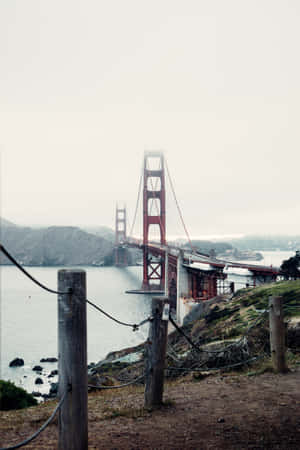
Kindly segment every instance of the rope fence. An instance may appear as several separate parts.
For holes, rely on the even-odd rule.
[[[88,387],[94,389],[98,389],[103,390],[108,389],[106,390],[113,389],[118,389],[126,387],[137,383],[145,378],[145,374],[142,374],[142,375],[131,381],[127,383],[124,383],[120,385],[114,385],[110,386],[100,385],[102,386],[89,384],[88,383]]]

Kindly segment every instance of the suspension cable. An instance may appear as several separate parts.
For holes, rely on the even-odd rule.
[[[141,321],[141,322],[137,324],[133,324],[121,321],[113,316],[106,312],[101,308],[89,300],[87,298],[86,302],[90,305],[92,306],[104,315],[115,322],[119,324],[125,326],[130,327],[134,330],[132,331],[137,331],[139,328],[141,326],[148,322],[150,322],[153,320],[152,317],[149,317]]]
[[[173,195],[177,208],[182,224],[188,240],[189,244],[191,248],[192,252],[196,252],[196,250],[192,243],[191,239],[184,221],[182,213],[177,199],[173,183],[171,178],[170,173],[167,162],[166,158],[165,160],[165,163],[167,171],[167,173],[169,181]]]
[[[143,175],[142,170],[141,172],[139,182],[138,192],[137,201],[136,203],[134,216],[129,236],[132,237],[133,232],[137,216],[139,202],[140,200],[141,189],[142,185]]]
[[[13,446],[0,448],[0,450],[14,450],[26,445],[36,438],[42,431],[44,431],[47,426],[51,423],[59,409],[60,409],[66,397],[67,393],[67,390],[63,395],[61,399],[51,415],[41,427],[31,436],[20,443],[17,444]]]
[[[16,260],[5,248],[1,243],[0,245],[0,250],[10,261],[32,281],[40,287],[45,290],[51,293],[58,294],[68,294],[72,292],[70,291],[65,292],[59,291],[57,291],[49,288],[37,280],[24,269],[21,264],[19,264]]]

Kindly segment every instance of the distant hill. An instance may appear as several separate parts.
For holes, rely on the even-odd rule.
[[[249,235],[242,238],[234,239],[228,241],[237,248],[241,250],[250,250],[257,251],[255,250],[276,251],[280,250],[283,251],[295,251],[300,249],[300,235]]]
[[[0,227],[15,227],[17,226],[13,223],[1,217],[0,218]]]
[[[47,266],[66,265],[102,265],[107,257],[112,254],[113,246],[111,241],[102,237],[86,232],[77,227],[61,226],[54,226],[46,228],[35,229],[28,227],[22,227],[11,225],[2,219],[1,241],[8,251],[20,262],[25,265]],[[0,257],[0,264],[7,264],[8,260],[2,255]]]
[[[94,234],[98,236],[102,237],[109,240],[113,242],[115,239],[115,233],[111,228],[104,226],[88,226],[86,227],[80,227],[80,228],[88,233]]]

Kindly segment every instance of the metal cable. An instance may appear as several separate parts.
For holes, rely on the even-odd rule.
[[[196,250],[194,246],[193,247],[192,242],[185,224],[181,210],[176,196],[174,187],[170,174],[166,158],[165,160],[165,163],[167,171],[167,173],[171,188],[173,195],[177,208],[182,224],[188,240],[189,244],[191,248],[192,252],[195,252]]]
[[[95,304],[87,299],[86,302],[92,306],[107,317],[119,324],[125,326],[133,328],[133,331],[137,331],[139,328],[141,326],[148,322],[152,321],[152,317],[149,317],[143,320],[139,323],[137,324],[133,324],[121,321],[120,320],[115,318],[111,315]]]
[[[180,368],[171,367],[167,367],[163,370],[177,370],[181,371],[194,372],[213,371],[222,370],[246,364],[253,361],[261,359],[265,357],[265,355],[258,355],[260,356],[253,357],[241,362],[235,363],[228,365],[220,367],[210,368],[190,368],[184,368],[180,367]]]
[[[173,348],[168,344],[167,347],[167,352],[166,352],[168,356],[176,362],[181,362],[180,358],[178,356]]]
[[[55,409],[51,415],[46,421],[40,428],[38,431],[37,431],[31,436],[25,440],[13,446],[0,448],[0,450],[11,450],[19,448],[26,445],[36,438],[41,432],[45,430],[45,429],[51,422],[54,418],[57,412],[61,407],[66,397],[67,393],[67,390],[63,395],[61,399]]]
[[[100,389],[118,389],[134,384],[139,381],[143,379],[145,375],[146,374],[144,374],[139,377],[135,379],[130,382],[119,385],[110,386],[106,386],[88,385],[89,388]],[[0,450],[2,450],[1,448]]]
[[[137,216],[139,202],[141,191],[143,176],[142,169],[141,171],[140,178],[139,182],[138,193],[136,205],[135,210],[134,217],[130,231],[130,232],[129,236],[132,237],[132,235],[136,220]]]
[[[58,294],[67,294],[71,293],[71,291],[65,292],[53,290],[47,287],[41,283],[37,280],[24,269],[15,259],[4,247],[1,243],[0,246],[0,251],[2,251],[7,258],[32,281],[40,287],[45,290],[51,293]]]
[[[233,347],[239,345],[248,334],[251,329],[259,323],[259,322],[262,318],[260,317],[252,324],[250,326],[242,336],[239,340],[231,344],[230,344],[224,348],[217,350],[207,350],[200,347],[192,341],[188,335],[179,327],[171,316],[170,317],[170,321],[179,333],[183,335],[193,348],[200,352],[209,353],[221,353],[228,350],[228,349]],[[269,311],[264,311],[263,316],[264,314]]]

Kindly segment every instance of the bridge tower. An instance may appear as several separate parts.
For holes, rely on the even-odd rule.
[[[150,252],[148,247],[150,231],[152,228],[156,230],[154,235],[159,236],[158,244],[163,247],[166,243],[166,217],[165,184],[164,157],[162,152],[145,152],[144,157],[144,176],[143,199],[143,285],[143,289],[148,290],[164,290],[165,286],[165,258],[159,254],[156,255]]]
[[[115,243],[114,250],[114,261],[115,265],[119,267],[123,267],[128,265],[128,251],[125,246],[126,238],[126,207],[119,208],[117,204],[116,209]]]

